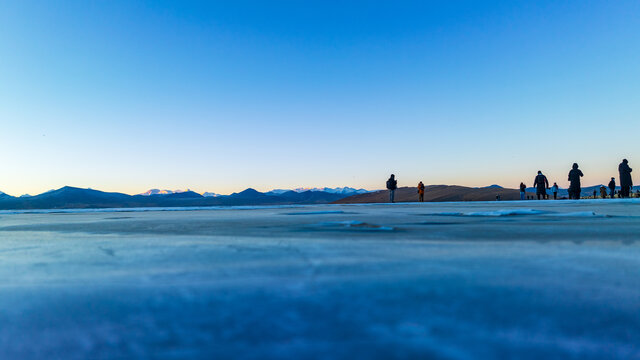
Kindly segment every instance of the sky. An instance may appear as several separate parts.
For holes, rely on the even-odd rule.
[[[640,167],[640,1],[240,1],[34,1],[0,1],[0,191],[14,195],[35,194],[66,185],[135,194],[154,188],[232,193],[250,187],[264,191],[276,188],[348,186],[380,190],[391,172],[397,175],[399,186],[415,186],[417,182],[473,186],[500,185],[516,188],[522,180],[530,186],[538,169],[562,187],[568,186],[567,175],[573,162],[580,163],[586,185],[607,183],[623,157]]]

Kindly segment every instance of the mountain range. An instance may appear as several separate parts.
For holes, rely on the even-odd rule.
[[[0,210],[95,208],[167,207],[195,207],[218,206],[265,205],[314,204],[330,203],[341,199],[350,195],[350,193],[345,194],[322,191],[287,191],[280,193],[262,193],[250,188],[238,193],[228,195],[206,196],[192,191],[159,191],[150,190],[148,195],[131,195],[120,193],[104,192],[91,189],[85,189],[68,186],[37,195],[28,197],[14,197],[0,192]]]
[[[166,195],[180,193],[192,191],[188,189],[186,190],[171,190],[151,189],[147,191],[139,194],[138,195],[148,196],[155,195]],[[210,192],[206,192],[201,194],[205,197],[215,197],[220,196],[222,195],[216,193]]]
[[[348,196],[365,193],[372,192],[369,190],[363,189],[359,189],[348,187],[342,187],[332,188],[325,187],[321,188],[297,188],[292,190],[278,189],[271,190],[266,194],[281,194],[290,191],[294,191],[300,193],[310,191],[323,192],[346,195]]]
[[[174,207],[240,206],[261,205],[280,205],[342,203],[380,203],[388,201],[388,190],[373,191],[350,188],[328,188],[281,190],[275,190],[263,193],[251,188],[228,195],[221,195],[210,193],[200,194],[193,191],[173,191],[153,189],[142,194],[132,195],[71,187],[67,186],[56,190],[52,190],[39,195],[14,197],[0,191],[0,210],[55,209],[90,208]],[[519,200],[519,190],[504,188],[497,185],[475,188],[462,186],[428,185],[425,192],[425,201],[494,201],[498,195],[503,200]],[[417,202],[417,191],[415,187],[404,187],[397,189],[395,199],[399,202]],[[594,189],[599,196],[599,185],[582,188],[583,197],[592,196]],[[559,198],[567,198],[567,189],[559,189]],[[535,188],[527,188],[527,196],[535,196]]]

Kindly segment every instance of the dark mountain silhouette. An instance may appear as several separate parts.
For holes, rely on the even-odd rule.
[[[234,193],[228,196],[233,197],[238,199],[243,198],[266,198],[270,196],[260,192],[256,190],[251,188],[250,188],[238,193]]]
[[[76,188],[68,186],[31,197],[18,198],[0,194],[0,210],[39,209],[103,208],[159,207],[188,207],[219,206],[260,205],[316,204],[333,202],[347,196],[345,195],[320,191],[308,191],[302,192],[288,191],[279,195],[273,194],[268,195],[251,189],[225,196],[205,197],[192,191],[168,194],[140,195],[130,195],[119,193],[102,192],[97,190]]]
[[[0,209],[32,209],[55,208],[81,208],[94,207],[98,208],[111,207],[119,207],[123,202],[127,202],[132,197],[128,195],[119,193],[110,193],[89,189],[82,189],[67,186],[62,188],[31,197],[23,198],[17,198],[13,197],[0,199]]]
[[[167,199],[197,199],[204,198],[204,196],[195,192],[191,191],[187,191],[185,192],[175,193],[163,195],[150,195],[153,196],[162,196]]]
[[[2,192],[0,192],[0,199],[6,199],[13,198],[13,197],[9,195]]]
[[[492,188],[499,189],[503,189],[503,187],[499,185],[495,184],[488,186],[482,188],[488,188],[486,189]]]

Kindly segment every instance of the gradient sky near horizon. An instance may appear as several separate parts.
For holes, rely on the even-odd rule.
[[[396,173],[400,186],[414,186],[420,179],[428,184],[491,185],[517,187],[521,180],[530,185],[538,168],[564,188],[571,164],[578,161],[585,174],[584,185],[606,183],[625,156],[633,167],[640,167],[640,1],[246,1],[0,1],[0,190],[13,195],[35,194],[66,185],[132,193],[158,188],[230,193],[249,187],[259,189],[332,186],[383,188],[389,173]]]

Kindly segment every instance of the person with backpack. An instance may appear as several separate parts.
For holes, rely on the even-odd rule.
[[[613,176],[608,184],[608,188],[610,189],[610,198],[613,199],[615,194],[615,190],[616,186],[615,179]]]
[[[536,187],[536,192],[537,198],[539,201],[542,195],[542,199],[546,199],[547,194],[545,190],[549,188],[549,184],[547,179],[545,175],[543,175],[541,171],[538,171],[538,175],[535,177],[533,187]]]
[[[620,188],[621,186],[620,192],[621,198],[629,198],[631,189],[633,185],[631,175],[632,169],[629,167],[627,159],[623,159],[622,163],[619,164]]]
[[[557,183],[554,182],[553,186],[552,186],[551,190],[553,194],[554,200],[557,200],[557,195],[559,187],[558,187]]]
[[[520,200],[525,200],[526,190],[526,186],[525,184],[521,182],[520,187]]]
[[[568,175],[568,181],[570,181],[570,186],[568,190],[570,199],[580,199],[581,191],[581,180],[580,178],[584,176],[581,170],[578,169],[578,164],[574,163]]]
[[[391,192],[389,194],[391,203],[394,203],[394,199],[395,191],[397,188],[397,181],[394,174],[391,174],[389,179],[387,181],[386,185],[387,189]]]
[[[419,196],[419,202],[424,202],[425,185],[424,185],[422,181],[420,181],[417,187]]]

